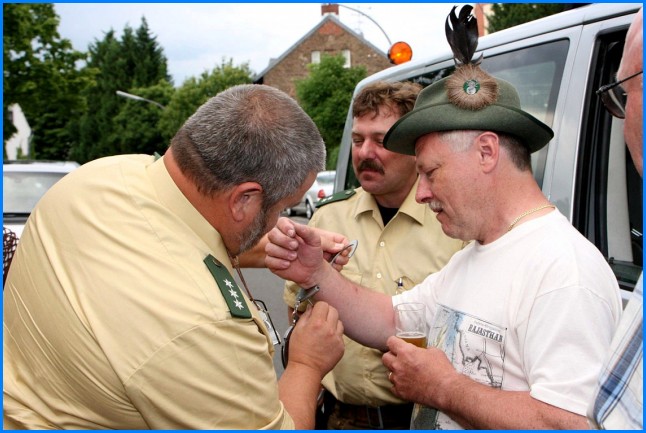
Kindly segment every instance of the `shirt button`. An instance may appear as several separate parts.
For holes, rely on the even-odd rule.
[[[382,277],[382,274],[381,273],[377,273],[376,277],[379,279],[383,278]]]
[[[379,245],[381,246],[379,247],[384,247],[385,246],[385,242],[381,241]]]

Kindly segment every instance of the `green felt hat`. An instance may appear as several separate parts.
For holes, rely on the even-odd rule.
[[[521,109],[519,96],[515,88],[508,82],[492,77],[493,101],[480,108],[460,108],[454,99],[449,99],[447,82],[452,77],[447,77],[432,84],[421,91],[417,99],[413,110],[400,118],[390,129],[384,139],[384,145],[388,150],[404,154],[415,155],[415,143],[418,138],[431,132],[459,130],[483,130],[510,134],[517,137],[532,153],[544,147],[552,138],[554,134],[550,127]],[[467,81],[463,92],[467,95]]]

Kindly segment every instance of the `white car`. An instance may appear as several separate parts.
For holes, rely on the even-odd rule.
[[[316,203],[321,199],[333,193],[334,183],[336,175],[336,171],[332,170],[333,171],[322,171],[318,173],[316,179],[310,188],[303,197],[298,205],[294,207],[286,209],[285,213],[289,216],[297,214],[304,214],[309,220],[316,208]]]
[[[52,161],[40,161],[19,160],[15,161],[5,161],[3,165],[3,226],[14,232],[18,238],[21,236],[25,223],[36,204],[50,187],[68,173],[79,167],[78,163],[74,162]]]

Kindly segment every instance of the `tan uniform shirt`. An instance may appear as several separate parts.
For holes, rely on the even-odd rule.
[[[279,399],[276,376],[272,361],[273,349],[266,331],[252,305],[253,319],[232,318],[221,292],[203,260],[210,253],[232,270],[220,236],[186,200],[169,176],[162,159],[154,162],[151,156],[133,155],[101,159],[83,166],[56,184],[43,198],[28,221],[10,271],[4,294],[4,428],[57,429],[226,429],[295,428]]]
[[[464,242],[449,238],[443,232],[433,212],[426,206],[415,202],[416,185],[414,185],[398,212],[384,228],[377,204],[372,195],[358,187],[355,195],[344,201],[334,202],[321,207],[314,214],[308,225],[344,234],[349,240],[358,239],[358,249],[341,273],[352,281],[382,293],[394,295],[399,277],[403,279],[405,289],[410,289],[430,274],[442,268],[453,254],[462,248]],[[325,377],[323,384],[339,400],[348,404],[377,406],[403,402],[391,392],[392,385],[387,378],[387,371],[381,360],[383,353],[378,350],[365,347],[344,336],[346,344],[344,357],[329,375]],[[294,305],[295,294],[298,288],[294,283],[287,281],[283,299],[290,306]]]

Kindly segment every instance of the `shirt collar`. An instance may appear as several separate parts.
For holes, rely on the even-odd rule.
[[[421,205],[415,201],[416,190],[419,182],[419,176],[400,207],[398,213],[402,213],[409,216],[420,224],[424,224],[425,213],[431,210],[425,205]],[[373,216],[379,215],[379,211],[377,203],[372,194],[366,193],[364,194],[358,194],[359,198],[355,206],[354,215],[355,219],[365,212],[373,212]],[[357,193],[364,192],[363,188],[358,188]]]
[[[147,167],[147,172],[159,200],[169,211],[173,213],[197,235],[207,246],[210,251],[205,252],[205,256],[209,252],[226,265],[231,273],[232,269],[229,257],[220,234],[207,221],[192,205],[179,189],[166,169],[163,157],[156,160]]]

